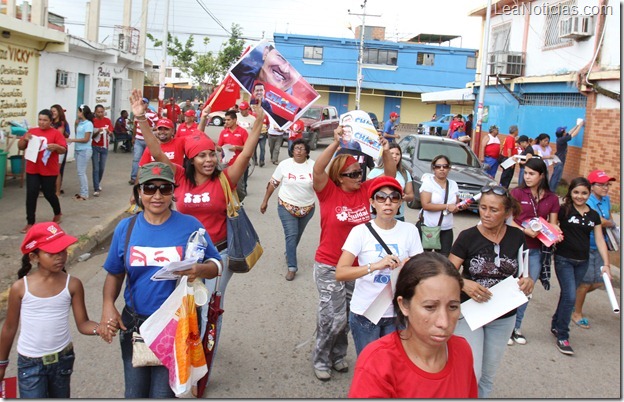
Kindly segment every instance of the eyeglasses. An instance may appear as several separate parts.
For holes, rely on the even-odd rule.
[[[611,187],[612,185],[611,181],[606,183],[596,183],[592,184],[598,187],[604,188],[605,187]]]
[[[346,173],[341,173],[340,175],[344,177],[347,177],[353,179],[361,178],[363,173],[363,171],[361,170],[357,170],[352,172]]]
[[[494,261],[495,267],[500,268],[500,245],[498,244],[494,244],[494,251],[496,255]]]
[[[504,196],[509,196],[506,189],[504,187],[500,186],[492,186],[488,185],[483,187],[482,186],[481,193],[486,194],[484,193],[492,192],[497,195]]]
[[[167,196],[172,194],[174,190],[174,184],[169,183],[158,185],[148,183],[146,184],[141,184],[140,187],[143,194],[151,196],[155,194],[157,190],[160,191],[160,195]]]
[[[306,149],[305,147],[295,147],[294,146],[293,151],[299,151],[303,152],[307,150]]]
[[[396,204],[400,202],[402,198],[401,194],[397,191],[393,191],[389,194],[382,191],[379,191],[374,194],[373,198],[375,202],[381,203],[385,203],[388,198],[391,202]]]
[[[442,169],[447,170],[445,169],[450,169],[450,164],[434,164],[432,167],[435,169]]]

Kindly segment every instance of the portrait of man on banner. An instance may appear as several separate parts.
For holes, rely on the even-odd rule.
[[[313,102],[317,100],[320,96],[292,65],[282,55],[272,44],[265,40],[259,43],[246,54],[234,65],[230,71],[231,76],[237,81],[242,89],[250,94],[255,103],[259,101],[267,113],[282,129],[286,128],[300,116]],[[262,92],[265,99],[261,100],[256,99],[258,92]],[[261,84],[263,91],[254,91]]]
[[[340,145],[342,148],[355,150],[360,152],[373,158],[376,163],[379,159],[383,150],[380,140],[380,137],[367,112],[360,110],[352,110],[340,116],[340,124],[343,128],[343,133]]]

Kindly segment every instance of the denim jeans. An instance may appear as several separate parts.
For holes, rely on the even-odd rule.
[[[560,180],[561,180],[564,167],[563,163],[556,163],[553,167],[553,171],[549,181],[549,186],[550,190],[554,193],[555,192]]]
[[[220,252],[222,268],[222,275],[219,282],[219,290],[221,293],[221,303],[220,308],[224,308],[225,291],[230,279],[233,275],[233,271],[228,269],[227,258],[227,248]],[[208,374],[207,385],[210,379],[210,374],[215,361],[217,357],[217,353],[222,325],[223,315],[220,315],[217,321],[217,334],[213,351],[213,357],[210,366],[208,369]],[[203,339],[205,333],[208,309],[208,304],[202,306],[201,313],[200,340]],[[204,281],[210,295],[215,291],[216,278]]]
[[[267,139],[266,134],[260,137],[256,148],[254,151],[253,161],[257,164],[258,161],[257,154],[258,147],[260,150],[260,157],[259,162],[264,165],[265,159],[265,151]]]
[[[495,320],[472,332],[462,315],[458,321],[454,333],[456,335],[464,337],[468,342],[472,350],[474,362],[474,370],[478,386],[478,398],[488,398],[492,390],[496,373],[504,354],[515,320],[515,316]]]
[[[131,180],[135,180],[138,172],[138,164],[146,147],[145,141],[141,139],[135,139],[133,150],[133,157],[131,175]]]
[[[484,162],[488,164],[489,168],[485,172],[494,178],[495,178],[499,165],[498,159],[487,156],[484,157]]]
[[[396,330],[395,321],[395,317],[391,317],[381,318],[377,324],[374,324],[364,316],[350,312],[349,315],[349,324],[353,338],[356,351],[356,355],[359,355],[368,344]]]
[[[108,149],[103,147],[97,146],[93,146],[92,163],[92,167],[93,185],[94,191],[99,191],[99,190],[105,167],[108,153]]]
[[[75,155],[77,170],[78,177],[80,185],[80,189],[79,193],[81,197],[88,198],[89,196],[89,190],[87,174],[88,161],[91,159],[92,153],[92,148],[82,150],[76,150]]]
[[[297,260],[297,248],[303,233],[308,223],[314,214],[315,207],[304,217],[295,217],[286,210],[283,206],[278,204],[278,215],[281,221],[283,227],[285,238],[286,255],[288,270],[296,273],[298,269]]]
[[[539,279],[541,268],[541,251],[540,247],[535,249],[529,249],[529,275],[535,284]],[[529,302],[528,302],[518,307],[516,315],[515,329],[520,329],[523,318]]]
[[[557,307],[555,313],[552,318],[551,327],[557,330],[557,336],[558,340],[567,340],[569,337],[569,325],[576,300],[576,290],[585,275],[588,268],[588,260],[575,260],[555,255],[555,270],[561,291]]]
[[[124,394],[125,398],[174,398],[175,394],[171,389],[169,385],[169,370],[164,366],[140,367],[133,367],[132,362],[133,349],[132,344],[132,333],[146,317],[139,317],[142,319],[137,323],[125,307],[122,313],[122,320],[127,329],[126,331],[120,330],[119,335],[122,358],[124,369],[125,392]]]
[[[46,365],[44,365],[41,358],[31,358],[18,354],[18,385],[20,398],[70,398],[70,380],[76,355],[72,351],[58,357],[58,362]]]

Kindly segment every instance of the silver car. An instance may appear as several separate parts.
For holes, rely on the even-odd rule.
[[[412,174],[415,197],[413,201],[407,204],[411,208],[416,209],[421,208],[420,195],[419,189],[422,183],[421,179],[424,173],[432,173],[431,166],[432,159],[438,155],[445,155],[451,162],[452,167],[448,178],[455,181],[459,188],[459,195],[460,201],[467,199],[478,193],[483,186],[496,184],[493,178],[484,171],[482,164],[472,150],[465,144],[458,141],[442,137],[424,135],[408,134],[399,143],[402,153],[403,166]],[[469,210],[476,211],[478,203],[470,205]]]

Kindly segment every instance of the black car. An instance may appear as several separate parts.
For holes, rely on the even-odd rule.
[[[375,113],[369,112],[368,112],[370,119],[374,126],[378,131],[381,129],[380,124],[377,117]]]
[[[419,191],[422,181],[423,174],[432,173],[431,162],[436,155],[445,155],[450,159],[452,167],[448,177],[458,184],[460,201],[467,199],[478,193],[483,186],[497,184],[484,170],[483,166],[472,150],[465,144],[458,141],[442,137],[426,135],[408,134],[399,143],[402,153],[403,165],[412,174],[415,198],[407,206],[414,209],[421,208],[420,195]],[[468,209],[476,211],[478,203],[474,203]]]

